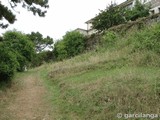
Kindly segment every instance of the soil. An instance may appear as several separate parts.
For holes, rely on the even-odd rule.
[[[51,116],[53,113],[51,109],[51,106],[46,98],[48,94],[47,91],[42,82],[42,80],[40,80],[40,78],[38,74],[32,74],[30,75],[25,77],[21,79],[22,82],[21,89],[20,89],[15,93],[16,95],[15,99],[8,105],[8,108],[7,108],[10,113],[12,117],[11,119],[14,120],[53,120],[51,117]]]

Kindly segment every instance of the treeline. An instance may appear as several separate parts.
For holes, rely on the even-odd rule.
[[[6,31],[8,32],[4,33],[2,37],[0,37],[0,81],[10,81],[14,75],[14,74],[16,71],[21,72],[25,71],[28,67],[33,67],[41,65],[43,62],[44,61],[49,61],[50,58],[51,60],[52,53],[49,51],[42,51],[46,48],[50,48],[53,44],[53,40],[48,35],[45,39],[39,32],[35,33],[33,32],[30,34],[26,34],[13,30],[15,31]]]
[[[9,31],[5,32],[1,38],[0,36],[0,81],[10,81],[16,72],[22,72],[30,68],[36,67],[41,65],[46,62],[50,62],[57,61],[73,57],[83,52],[84,52],[86,43],[86,37],[78,32],[76,31],[71,31],[66,33],[61,40],[59,40],[55,43],[53,48],[53,39],[48,36],[45,39],[41,33],[37,32],[32,32],[29,34],[25,34],[21,32],[14,30],[13,31]]]

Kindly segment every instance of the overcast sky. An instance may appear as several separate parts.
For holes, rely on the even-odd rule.
[[[47,36],[47,35],[51,37],[55,40],[59,39],[68,31],[69,31],[73,30],[77,28],[81,28],[86,29],[87,27],[85,23],[88,20],[92,18],[97,14],[99,13],[99,9],[102,10],[104,10],[108,4],[109,5],[111,2],[111,0],[49,0],[49,3],[50,7],[47,12],[46,17],[42,18],[35,16],[32,15],[32,13],[27,12],[27,10],[19,8],[15,8],[17,9],[15,10],[20,12],[20,14],[14,12],[14,14],[18,15],[16,16],[17,20],[14,24],[9,26],[8,28],[4,30],[0,29],[0,33],[4,33],[7,30],[13,30],[14,28],[25,33],[29,33],[33,31],[36,32],[38,31],[45,36]],[[115,2],[119,4],[120,3],[126,1],[124,0],[115,0]],[[8,1],[6,0],[2,0],[2,4],[4,1]],[[9,5],[7,2],[4,4]]]

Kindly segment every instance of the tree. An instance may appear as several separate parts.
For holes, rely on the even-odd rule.
[[[9,80],[11,80],[11,79],[14,75],[15,71],[16,71],[19,64],[18,64],[16,55],[14,53],[10,48],[5,46],[2,41],[1,43],[0,41],[0,83],[1,81],[5,81],[5,82]]]
[[[123,8],[116,7],[116,4],[110,3],[112,4],[108,6],[105,10],[101,10],[99,14],[93,19],[93,23],[91,24],[93,24],[93,28],[98,30],[100,32],[105,30],[113,26],[118,25],[125,22],[124,16],[123,15],[124,11]]]
[[[76,31],[70,31],[72,32],[67,32],[65,36],[63,36],[63,40],[66,47],[66,50],[69,57],[72,57],[79,54],[83,52],[85,47],[84,48],[85,44],[85,39],[84,35]]]
[[[138,0],[136,0],[135,5],[133,8],[134,9],[130,9],[126,10],[126,12],[125,17],[127,21],[131,20],[134,21],[139,18],[148,16],[149,14],[149,6],[147,6],[143,4]]]
[[[47,8],[49,7],[48,2],[48,0],[10,0],[9,3],[12,9],[15,9],[13,8],[17,7],[18,4],[21,4],[23,8],[27,9],[29,11],[33,12],[34,15],[38,14],[40,17],[44,17],[46,12],[46,10],[43,10],[38,7],[40,6],[42,8]],[[12,10],[8,8],[10,7],[7,7],[3,4],[2,4],[0,0],[0,20],[4,19],[3,18],[9,22],[11,24],[12,24],[16,21],[16,17],[12,11]],[[6,24],[0,23],[0,27],[3,28],[9,27],[8,26],[8,24]]]
[[[85,48],[85,37],[80,33],[76,31],[70,31],[72,32],[67,32],[63,37],[63,39],[55,43],[53,53],[54,51],[54,54],[57,60],[62,60],[70,57],[74,57],[74,56],[79,54],[83,52]]]
[[[56,42],[54,46],[54,50],[53,51],[55,56],[57,60],[62,60],[68,57],[68,56],[65,44],[63,40],[60,40]]]
[[[101,10],[99,14],[93,19],[93,28],[98,30],[100,32],[106,30],[111,27],[114,26],[124,23],[130,20],[134,20],[133,21],[141,17],[145,17],[149,15],[149,7],[145,5],[144,5],[138,0],[136,0],[135,5],[132,9],[129,9],[121,8],[121,6],[117,6],[116,4],[110,3],[112,4],[108,6],[105,10]]]
[[[52,49],[53,45],[52,47],[53,43],[53,39],[48,36],[45,38],[44,38],[42,34],[38,32],[34,33],[36,32],[32,32],[32,33],[27,35],[34,44],[36,52],[38,53],[43,51],[45,48],[49,48]]]
[[[53,61],[54,59],[54,52],[52,51],[43,51],[39,53],[36,53],[36,54],[32,60],[31,65],[31,67],[36,67],[42,65],[44,63],[48,63]]]
[[[30,61],[31,63],[33,56],[35,53],[33,44],[28,37],[24,34],[20,32],[14,31],[10,31],[6,32],[3,36],[3,42],[7,48],[9,48],[13,51],[17,58],[17,60],[19,64],[19,68],[16,70],[20,71],[24,71],[24,67],[28,65]]]

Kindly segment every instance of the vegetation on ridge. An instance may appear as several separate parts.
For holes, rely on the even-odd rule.
[[[99,14],[94,18],[93,19],[93,23],[92,21],[93,27],[93,28],[99,31],[100,32],[104,31],[110,28],[111,27],[125,23],[129,21],[134,21],[138,19],[139,18],[140,18],[144,17],[149,16],[149,6],[147,5],[142,4],[139,0],[136,0],[134,7],[132,9],[130,8],[123,8],[123,6],[119,5],[118,5],[111,3],[111,5],[107,6],[108,7],[104,10],[101,10]]]

